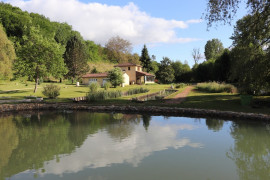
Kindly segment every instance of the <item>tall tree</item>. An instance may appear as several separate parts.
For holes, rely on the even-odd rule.
[[[128,58],[127,56],[132,50],[132,44],[127,40],[123,39],[118,36],[117,36],[109,39],[105,46],[106,47],[109,60],[110,60],[113,62],[120,63],[124,62],[128,62]]]
[[[142,50],[140,60],[141,64],[146,72],[150,72],[152,69],[151,64],[151,60],[148,53],[148,50],[145,44],[144,45],[144,46]]]
[[[211,27],[213,23],[222,22],[225,24],[228,23],[230,24],[235,16],[236,12],[237,14],[238,7],[241,2],[246,2],[246,6],[250,9],[250,15],[254,15],[257,14],[257,15],[254,19],[253,23],[248,25],[250,33],[251,32],[259,32],[264,34],[267,38],[266,38],[261,42],[264,43],[269,43],[270,41],[270,36],[266,36],[270,31],[270,20],[269,22],[270,14],[270,1],[268,0],[214,0],[209,0],[207,6],[205,17],[206,20],[208,24],[208,27]]]
[[[14,59],[15,61],[16,56],[13,44],[8,38],[1,24],[0,25],[0,78],[10,78],[12,74],[12,69]]]
[[[200,49],[198,48],[193,48],[192,52],[192,56],[196,65],[197,63],[198,65],[198,61],[203,58],[200,52]]]
[[[270,89],[270,63],[269,59],[270,49],[267,43],[262,43],[265,39],[269,38],[269,34],[265,37],[265,32],[261,31],[262,32],[254,32],[250,30],[249,24],[255,20],[253,19],[257,19],[258,14],[253,14],[255,15],[250,15],[246,16],[240,20],[238,20],[235,29],[234,33],[232,37],[235,48],[232,51],[232,70],[231,76],[232,80],[237,80],[240,86],[244,91],[249,93],[258,92],[263,89]]]
[[[206,60],[209,60],[213,58],[214,59],[221,55],[223,53],[224,49],[222,42],[218,39],[215,39],[215,38],[211,40],[208,40],[205,46],[205,52],[204,52]]]
[[[183,64],[183,63],[179,61],[174,61],[176,62],[172,62],[172,67],[174,70],[175,81],[178,82],[186,82],[190,81],[190,76],[189,78],[191,71],[191,70],[188,64]]]
[[[16,60],[14,65],[17,76],[27,76],[35,79],[35,85],[34,92],[36,92],[39,79],[51,75],[55,77],[59,77],[66,73],[66,69],[64,61],[62,57],[64,49],[52,39],[47,39],[41,35],[39,29],[32,27],[29,29],[28,36],[23,36],[23,45],[19,45],[17,53],[18,57]]]
[[[174,76],[174,68],[173,70],[171,63],[172,65],[172,61],[169,59],[170,58],[164,57],[162,61],[160,63],[159,69],[157,73],[157,77],[160,82],[166,84],[171,83],[173,82],[175,77]]]
[[[64,59],[68,69],[68,73],[66,75],[67,78],[71,78],[72,79],[72,83],[74,82],[74,78],[76,80],[82,76],[84,74],[89,71],[89,67],[87,63],[87,54],[85,44],[84,44],[82,39],[79,37],[75,35],[76,36],[71,37],[67,43],[66,50],[64,54]]]

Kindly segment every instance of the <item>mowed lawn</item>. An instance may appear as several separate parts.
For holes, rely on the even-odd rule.
[[[185,101],[181,103],[171,104],[165,103],[165,100],[160,100],[150,101],[142,103],[138,103],[130,101],[131,98],[153,93],[166,89],[170,88],[170,85],[165,85],[155,84],[153,85],[133,85],[124,87],[110,88],[109,91],[118,90],[125,92],[132,88],[144,87],[149,89],[149,92],[145,93],[137,94],[129,96],[125,96],[114,99],[109,99],[104,101],[94,102],[89,103],[89,105],[123,105],[146,106],[164,106],[175,107],[188,108],[209,109],[227,111],[243,112],[252,113],[259,113],[270,114],[270,96],[258,96],[253,98],[253,104],[249,106],[242,106],[240,100],[239,94],[223,93],[211,93],[201,92],[195,89],[189,93]],[[81,85],[80,87],[76,87],[75,84],[57,83],[52,83],[61,87],[60,96],[56,99],[46,99],[42,93],[43,87],[51,83],[43,83],[39,85],[36,93],[33,93],[34,87],[34,82],[27,82],[27,84],[16,81],[7,82],[0,82],[0,100],[9,99],[23,99],[27,96],[32,96],[43,97],[45,102],[72,102],[71,98],[77,97],[81,97],[85,96],[89,91],[89,87],[85,85]],[[171,99],[186,88],[181,88],[175,93],[174,93],[165,98],[167,99]],[[100,88],[99,90],[104,90],[104,88]]]
[[[270,96],[254,96],[253,99],[253,103],[249,106],[243,106],[241,105],[240,96],[239,94],[223,93],[211,93],[201,92],[197,90],[194,89],[194,90],[190,92],[186,100],[182,103],[177,105],[177,107],[188,108],[209,109],[227,111],[243,112],[250,113],[259,113],[270,114]]]
[[[36,93],[33,92],[34,88],[34,82],[20,83],[22,82],[14,81],[3,81],[5,82],[0,82],[0,100],[3,99],[23,99],[28,96],[46,97],[42,94],[43,88],[43,87],[49,84],[54,84],[60,87],[61,87],[60,94],[60,96],[56,99],[58,100],[48,100],[51,102],[55,101],[56,102],[63,102],[70,101],[69,99],[76,97],[80,97],[85,96],[89,91],[89,87],[86,85],[81,85],[77,88],[75,84],[57,83],[43,83],[39,85]],[[143,85],[141,86],[150,90],[149,91],[149,92],[143,94],[139,94],[131,96],[126,96],[120,98],[126,100],[127,100],[133,97],[140,96],[148,93],[152,93],[160,91],[166,89],[170,87],[170,85],[162,85],[155,84],[151,85]],[[111,91],[116,90],[120,90],[123,92],[125,92],[132,88],[135,88],[142,87],[138,85],[131,85],[131,86],[112,88],[108,89]],[[104,90],[104,88],[100,88],[99,90]]]

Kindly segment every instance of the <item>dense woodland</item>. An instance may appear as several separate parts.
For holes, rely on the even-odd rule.
[[[0,78],[13,80],[21,77],[25,77],[29,80],[35,81],[37,85],[40,80],[53,78],[61,81],[63,79],[78,80],[84,74],[88,72],[97,73],[97,69],[88,67],[89,62],[98,64],[102,62],[117,63],[129,62],[142,65],[145,71],[155,74],[159,83],[195,82],[216,81],[234,83],[239,86],[243,92],[248,93],[260,92],[262,90],[269,90],[270,84],[270,50],[269,45],[270,29],[261,16],[262,12],[256,11],[245,17],[237,21],[232,37],[233,45],[231,49],[225,49],[219,39],[214,39],[207,41],[204,51],[205,61],[199,49],[194,49],[191,53],[195,63],[192,69],[185,60],[185,62],[171,60],[165,56],[162,60],[156,60],[155,55],[149,55],[146,45],[143,46],[141,54],[132,54],[132,45],[129,41],[117,36],[108,40],[104,47],[92,41],[84,40],[80,33],[73,30],[72,26],[65,23],[53,22],[42,15],[34,13],[29,13],[5,3],[1,2],[0,5]],[[254,31],[254,26],[259,26],[262,30],[258,31]],[[268,9],[269,12],[269,4],[265,4]],[[211,2],[207,5],[211,8]]]

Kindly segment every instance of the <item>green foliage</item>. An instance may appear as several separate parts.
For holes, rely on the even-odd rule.
[[[224,48],[222,42],[218,39],[211,39],[213,40],[208,40],[205,46],[205,50],[204,55],[205,53],[205,57],[207,60],[214,59],[215,59],[223,53]]]
[[[184,64],[179,61],[174,61],[176,62],[172,62],[172,67],[174,70],[175,82],[189,82],[191,78],[191,70],[188,64]]]
[[[110,91],[102,90],[103,91],[92,92],[94,93],[89,92],[87,95],[87,99],[89,102],[93,102],[98,101],[109,99],[121,97],[122,96],[122,92],[119,90],[114,91]]]
[[[249,94],[258,93],[262,90],[270,89],[270,63],[269,59],[270,49],[266,43],[270,36],[270,29],[265,28],[260,19],[258,21],[259,14],[255,14],[246,16],[237,22],[234,33],[233,37],[232,37],[235,48],[232,51],[231,55],[232,61],[231,80],[238,82],[239,87],[241,93]],[[258,32],[254,32],[250,24],[257,23],[262,25],[262,29]]]
[[[82,38],[77,35],[75,35],[71,37],[67,43],[66,50],[64,54],[64,59],[69,71],[68,72],[66,75],[66,77],[73,79],[77,79],[79,78],[87,72],[89,71],[89,67],[87,63],[87,56],[86,47],[82,39]]]
[[[96,82],[92,82],[92,84],[91,82],[89,86],[90,92],[91,93],[97,92],[100,87],[100,85]]]
[[[64,61],[62,57],[64,50],[61,46],[51,39],[46,38],[41,35],[39,29],[31,27],[28,32],[28,36],[23,36],[23,45],[18,45],[18,57],[14,63],[15,75],[21,77],[26,76],[35,79],[36,85],[37,86],[39,78],[49,76],[51,75],[55,77],[60,77],[66,73],[66,69]],[[34,92],[35,92],[37,87],[36,86]]]
[[[0,23],[0,79],[1,77],[6,78],[10,78],[12,74],[12,69],[13,61],[15,60],[16,56],[13,44],[7,37],[6,34],[3,29],[2,25]]]
[[[92,70],[91,69],[91,73],[96,74],[94,73],[99,73],[96,67],[94,66]]]
[[[105,90],[107,90],[113,85],[108,81],[103,85],[105,86],[103,86]]]
[[[54,99],[60,95],[60,90],[61,88],[56,85],[52,84],[48,84],[50,85],[46,85],[43,90],[42,93],[43,95],[49,98]]]
[[[187,86],[185,83],[180,83],[178,84],[177,85],[176,83],[175,88],[180,89],[178,88],[183,88]]]
[[[87,40],[85,43],[86,43],[86,45],[88,60],[89,62],[93,62],[108,61],[108,58],[106,52],[105,54],[105,49],[101,46],[96,44],[92,41]]]
[[[150,72],[152,69],[151,64],[151,60],[148,53],[148,50],[145,44],[144,45],[144,46],[142,50],[140,60],[141,64],[146,72]]]
[[[144,93],[149,92],[149,89],[141,87],[137,88],[133,88],[128,90],[127,93],[128,97],[130,95]]]
[[[207,92],[212,93],[222,93],[220,92],[235,93],[237,90],[235,86],[234,88],[234,86],[230,84],[226,84],[222,83],[222,84],[214,82],[209,82],[211,83],[198,83],[196,87],[199,91]]]
[[[162,61],[160,62],[159,71],[157,73],[157,77],[160,82],[166,84],[172,83],[173,82],[175,77],[174,76],[174,69],[173,69],[171,64],[172,64],[171,60],[169,58],[165,57],[164,57]]]
[[[123,83],[124,81],[123,77],[123,73],[121,69],[119,68],[114,68],[113,70],[109,71],[108,77],[110,80],[111,84],[115,87]]]

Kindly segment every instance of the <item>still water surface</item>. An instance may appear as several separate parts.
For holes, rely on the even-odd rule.
[[[270,128],[268,123],[240,121],[226,121],[215,119],[200,119],[181,117],[171,117],[129,114],[74,112],[47,112],[5,115],[0,115],[0,179],[39,180],[69,179],[86,180],[160,180],[193,179],[214,180],[252,179],[270,180]]]

